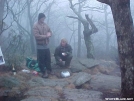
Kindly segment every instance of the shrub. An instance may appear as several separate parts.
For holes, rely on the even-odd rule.
[[[7,66],[11,68],[13,64],[16,69],[20,69],[22,64],[24,63],[25,57],[28,50],[28,45],[26,41],[26,37],[25,39],[23,34],[23,36],[19,34],[15,34],[14,32],[16,31],[12,30],[9,35],[8,37],[8,41],[7,45],[8,44],[6,48],[5,47],[4,55],[6,63]]]

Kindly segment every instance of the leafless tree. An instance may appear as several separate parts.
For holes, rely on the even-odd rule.
[[[105,53],[108,57],[109,56],[110,46],[111,37],[113,34],[114,33],[115,33],[114,27],[110,25],[112,25],[113,24],[109,21],[108,17],[109,19],[109,16],[113,16],[112,15],[111,11],[107,11],[110,9],[108,9],[108,5],[104,4],[103,4],[99,7],[93,7],[87,6],[83,7],[84,9],[96,12],[104,14],[104,18],[105,18],[103,22],[101,20],[100,22],[100,18],[98,21],[94,21],[97,22],[101,27],[102,28],[106,31],[104,32],[106,35],[106,42],[105,40],[106,47],[105,45],[106,49]]]
[[[5,0],[0,0],[0,35],[2,33],[3,23],[2,25],[3,21],[3,17],[4,11],[4,6]]]
[[[8,5],[10,1],[6,0],[1,0],[0,3],[0,35],[2,35],[2,33],[11,27],[13,22],[10,23],[10,25],[8,25],[3,21],[6,19],[9,12],[8,11]]]
[[[87,49],[87,58],[94,58],[94,57],[91,51],[92,47],[91,36],[92,34],[97,32],[98,30],[92,21],[88,16],[86,13],[85,16],[86,19],[84,19],[81,15],[81,13],[80,15],[76,9],[75,10],[75,5],[76,5],[83,2],[84,1],[82,1],[78,3],[73,4],[72,1],[73,0],[69,0],[70,4],[70,7],[77,16],[78,17],[70,16],[67,17],[77,19],[83,24],[84,29],[83,33],[86,47]],[[89,25],[91,25],[91,29],[90,30]]]
[[[26,0],[24,1],[20,1],[18,5],[22,2],[21,4],[21,6],[19,10],[19,11],[16,12],[16,10],[15,12],[13,7],[15,6],[11,6],[10,9],[9,7],[11,13],[13,16],[14,21],[15,21],[18,26],[19,29],[25,32],[30,36],[31,52],[34,53],[35,53],[36,49],[35,48],[35,40],[33,36],[33,24],[34,24],[36,19],[39,12],[42,8],[44,5],[46,5],[45,3],[49,1],[50,0],[43,0],[45,1],[39,0],[37,2],[33,2],[33,0]],[[26,18],[28,22],[28,26],[29,26],[28,28],[24,26],[19,18],[20,18],[25,11],[26,11],[28,16],[25,16],[28,18]],[[45,10],[43,10],[44,12],[49,8],[44,8],[46,9],[43,8]],[[14,2],[14,5],[15,5],[16,2]]]

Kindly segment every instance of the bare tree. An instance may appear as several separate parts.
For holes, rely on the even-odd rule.
[[[53,2],[50,2],[47,8],[47,14],[48,12],[47,16],[48,14],[47,19],[48,17],[47,21],[47,24],[49,24],[50,19],[50,15],[53,4],[54,6],[55,0],[51,1]]]
[[[95,12],[104,14],[104,19],[105,17],[104,21],[100,21],[100,20],[99,18],[97,22],[97,20],[93,20],[98,23],[98,25],[102,28],[100,29],[104,29],[106,31],[104,33],[106,34],[106,38],[105,45],[106,49],[105,53],[108,57],[110,54],[109,55],[110,49],[110,45],[111,37],[113,34],[114,32],[115,34],[114,26],[113,28],[113,23],[110,22],[113,21],[108,19],[110,15],[111,17],[112,15],[111,11],[109,11],[108,6],[109,5],[103,4],[101,6],[97,7],[92,7],[88,6],[82,7],[86,10],[83,10],[83,11],[87,10],[86,11],[88,10],[93,11]]]
[[[45,4],[47,1],[50,1],[48,0],[43,0],[45,1],[39,0],[36,2],[37,3],[33,2],[33,0],[25,0],[25,3],[23,0],[23,3],[22,3],[20,8],[19,11],[15,12],[13,8],[14,6],[12,6],[9,8],[11,12],[11,13],[13,16],[14,21],[15,21],[18,26],[19,29],[26,32],[30,37],[31,52],[34,53],[36,52],[35,45],[35,40],[33,36],[33,28],[32,28],[36,18],[38,14],[41,9]],[[22,23],[21,25],[22,22],[19,18],[21,17],[23,13],[25,13],[26,10],[28,17],[27,15],[28,23],[29,28],[25,27]],[[34,5],[34,9],[36,10],[31,9],[33,8],[32,5],[34,3],[36,4]],[[44,11],[48,10],[46,9],[48,8],[44,9]],[[14,5],[15,5],[16,2],[14,2]],[[21,2],[20,0],[19,4]]]
[[[108,4],[111,7],[113,15],[116,31],[118,46],[119,55],[120,59],[121,77],[121,97],[126,98],[133,98],[134,92],[134,34],[133,36],[134,31],[133,22],[131,14],[130,5],[130,0],[97,0],[97,1]]]
[[[73,38],[73,51],[74,55],[72,56],[77,57],[78,57],[78,53],[76,56],[76,45],[75,38],[75,34],[78,29],[74,27],[75,25],[75,21],[73,19],[72,23],[69,24],[72,25],[71,27],[68,25],[66,20],[65,19],[66,22],[65,23],[67,27],[72,33],[71,37],[70,38],[69,45],[71,42]],[[80,38],[81,38],[81,37],[80,36]]]
[[[71,18],[77,19],[82,23],[84,27],[84,31],[83,31],[85,43],[87,50],[87,58],[94,58],[94,57],[91,51],[92,47],[91,36],[92,34],[97,32],[98,30],[92,21],[88,16],[86,13],[85,16],[86,19],[83,18],[78,12],[75,8],[74,6],[80,3],[73,4],[72,1],[73,0],[69,0],[70,4],[70,7],[77,16],[78,17],[71,16],[67,16]],[[89,23],[91,26],[91,30],[89,27]],[[79,2],[81,3],[84,1]]]
[[[31,5],[32,1],[30,0],[31,1],[27,0],[26,0],[27,6],[27,11],[28,17],[30,28],[30,40],[32,53],[35,53],[36,51],[34,43],[35,43],[34,37],[32,33],[33,33],[33,29],[32,28],[34,23],[31,13]],[[35,15],[37,15],[36,13]],[[37,14],[37,11],[36,12]]]
[[[13,22],[15,21],[12,21],[9,25],[4,22],[4,21],[7,17],[9,13],[9,2],[12,0],[1,0],[0,3],[0,35],[2,35],[2,33],[11,27]]]
[[[108,26],[109,28],[108,22],[108,18],[107,5],[105,5],[104,8],[105,19],[105,23],[106,33],[106,50],[107,54],[109,51],[109,45],[110,39],[109,30]]]
[[[82,21],[78,20],[78,46],[77,53],[77,57],[80,57],[81,55],[81,22]],[[78,11],[79,15],[81,15],[82,7],[80,2],[79,5]],[[81,2],[81,0],[78,1]]]
[[[0,33],[1,35],[2,28],[3,26],[2,27],[2,22],[4,11],[4,4],[5,0],[0,0]]]
[[[2,33],[3,25],[3,21],[4,9],[5,0],[0,0],[0,36]]]

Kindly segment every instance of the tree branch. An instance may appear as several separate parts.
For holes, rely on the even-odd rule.
[[[12,25],[14,21],[12,22],[11,23],[7,28],[3,28],[1,32],[2,33],[6,30],[10,28]]]
[[[85,14],[85,16],[90,25],[91,25],[92,29],[91,28],[92,32],[93,33],[99,32],[98,31],[98,30],[92,21],[88,16],[88,14]]]
[[[48,1],[43,1],[39,6],[39,0],[38,2],[39,8],[37,5],[36,10],[36,11],[33,15],[33,20],[32,18],[33,22],[35,18],[38,13],[38,12],[41,8],[44,3]]]
[[[80,19],[77,17],[71,16],[67,16],[67,17],[75,19],[79,19],[78,20]]]
[[[80,4],[84,2],[85,1],[80,1],[82,2],[75,3],[73,6],[79,5]]]
[[[96,11],[101,13],[105,13],[102,11],[90,9],[85,9],[87,10],[82,10],[82,12],[89,11],[89,10],[92,11]]]
[[[16,18],[16,17],[13,11],[11,10],[13,9],[10,9],[11,13],[13,16],[14,21],[15,21],[20,28],[29,34],[29,32],[20,24]]]
[[[66,19],[65,18],[65,23],[67,26],[69,30],[74,31],[76,30],[72,29],[71,29],[67,23]],[[73,23],[74,25],[74,20]],[[67,15],[67,17],[68,17],[68,16]],[[72,25],[72,24],[71,23],[71,25]]]
[[[94,7],[86,6],[82,8],[88,8],[94,10],[92,9],[103,10],[105,9],[101,7]]]
[[[104,3],[110,5],[110,1],[108,0],[96,0],[102,3]],[[123,1],[124,0],[122,0],[122,1]]]
[[[69,0],[70,4],[70,7],[73,11],[78,17],[81,22],[83,22],[84,19],[82,17],[76,10],[74,7],[73,3],[72,5],[72,0]]]

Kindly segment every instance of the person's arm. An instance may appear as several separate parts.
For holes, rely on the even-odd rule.
[[[48,28],[47,37],[51,37],[52,36],[52,32],[48,26]]]
[[[61,59],[59,55],[59,49],[58,46],[55,50],[55,51],[54,55],[56,60],[60,60]]]
[[[36,40],[43,40],[47,38],[47,35],[40,35],[40,33],[36,25],[34,25],[33,30],[34,35]]]
[[[72,48],[69,44],[68,47],[68,51],[65,53],[68,55],[72,55]]]

